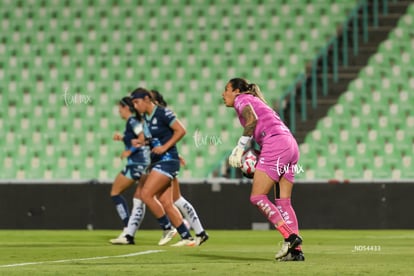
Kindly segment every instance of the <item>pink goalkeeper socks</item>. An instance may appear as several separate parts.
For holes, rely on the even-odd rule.
[[[274,204],[268,199],[267,195],[252,195],[250,198],[251,203],[257,207],[261,212],[272,224],[276,226],[278,222],[283,221],[281,214]],[[287,223],[285,223],[275,228],[282,234],[282,235],[285,239],[289,237],[290,234],[294,233],[294,232],[289,226]]]
[[[276,206],[285,222],[294,232],[294,233],[298,234],[298,223],[296,215],[294,210],[291,204],[291,202],[290,198],[287,198],[283,199],[277,199],[275,200]]]
[[[276,206],[285,222],[289,227],[295,234],[299,235],[299,230],[297,218],[294,210],[291,204],[291,199],[289,198],[286,198],[282,199],[275,199],[275,202]],[[296,248],[300,250],[300,247]]]

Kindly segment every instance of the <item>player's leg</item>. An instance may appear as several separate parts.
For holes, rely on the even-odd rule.
[[[298,224],[295,212],[291,204],[291,196],[293,187],[293,183],[287,179],[284,175],[279,181],[280,193],[280,199],[276,199],[276,205],[286,225],[292,230],[294,234],[287,238],[285,238],[285,241],[280,251],[276,254],[275,258],[284,261],[303,261],[304,257],[300,247],[302,240],[299,234],[298,228]],[[287,252],[287,254],[284,253]]]
[[[140,193],[142,186],[145,181],[145,175],[142,175],[138,181],[138,183],[133,199],[133,206],[129,220],[127,225],[124,229],[123,233],[118,237],[109,241],[113,244],[122,245],[131,244],[135,244],[134,239],[136,232],[139,228],[143,220],[145,215],[145,211],[146,207],[144,203],[140,198]]]
[[[291,204],[291,197],[293,188],[294,176],[294,167],[296,166],[298,158],[298,151],[294,148],[290,151],[294,154],[290,157],[288,162],[283,163],[281,164],[289,169],[283,169],[283,173],[280,178],[278,185],[278,195],[275,199],[276,206],[277,206],[284,220],[289,227],[297,234],[299,233],[298,228],[298,224],[296,215],[294,210]]]
[[[159,200],[157,199],[156,195],[160,194],[169,185],[170,179],[165,175],[157,171],[152,170],[147,177],[145,182],[140,192],[141,198],[146,205],[151,211],[157,220],[160,226],[163,231],[163,236],[160,241],[158,245],[163,245],[167,243],[176,234],[176,230],[172,226],[171,222],[167,216],[163,207]]]
[[[292,205],[291,204],[291,198],[289,195],[289,189],[291,194],[292,189],[288,187],[288,193],[283,192],[283,196],[279,196],[275,199],[275,203],[287,225],[293,230],[295,234],[299,235],[299,230],[297,217]],[[304,261],[304,255],[302,251],[301,245],[299,245],[290,253],[286,256],[281,259],[281,261]],[[282,181],[282,185],[284,185],[285,181]],[[280,187],[279,184],[276,185]],[[282,188],[282,190],[286,190]]]
[[[179,183],[177,178],[173,178],[172,183],[173,197],[174,205],[177,207],[194,230],[196,234],[195,240],[197,245],[201,245],[203,243],[208,240],[209,236],[205,231],[203,227],[195,209],[189,201],[188,201],[181,195]]]
[[[159,195],[159,199],[164,208],[167,215],[170,218],[171,222],[176,228],[183,240],[184,239],[190,239],[191,237],[192,236],[188,236],[189,232],[189,230],[184,222],[182,215],[177,208],[173,203],[172,196],[172,187],[171,185],[161,193]]]
[[[178,208],[182,215],[183,215],[184,221],[186,224],[188,229],[191,229],[191,225],[189,222],[188,214],[182,210],[182,206],[180,206],[177,202],[181,197],[181,195],[180,186],[179,186],[177,177],[176,177],[171,180],[171,182],[173,198],[174,205]]]
[[[141,190],[141,197],[144,202],[151,211],[155,217],[159,218],[165,215],[165,212],[160,202],[156,197],[156,196],[164,191],[168,186],[171,180],[167,176],[158,171],[152,170],[148,176]],[[169,219],[167,224],[171,224],[170,223]]]
[[[112,239],[109,241],[113,244],[135,244],[134,240],[135,236],[135,235],[141,224],[144,218],[145,214],[145,204],[138,198],[133,197],[133,207],[129,221],[127,227],[125,227],[123,232],[119,237],[115,239]]]
[[[283,244],[281,249],[276,254],[275,258],[279,259],[285,256],[296,247],[301,243],[300,237],[294,233],[292,229],[286,224],[281,214],[276,206],[268,199],[267,195],[274,184],[274,181],[264,171],[256,170],[253,181],[252,193],[250,199],[252,204],[254,204],[262,213],[276,228],[282,235],[285,241]],[[290,184],[285,183],[286,189],[284,192],[288,192]]]
[[[177,208],[173,203],[172,196],[172,187],[170,184],[163,192],[159,194],[158,198],[164,209],[171,222],[174,226],[178,226],[182,222],[183,218],[182,215]]]
[[[267,174],[267,173],[261,170],[256,170],[254,175],[252,188],[250,198],[251,203],[256,206],[259,210],[279,231],[284,237],[288,237],[290,233],[290,229],[285,227],[285,223],[278,210],[276,206],[269,200],[267,195],[273,186],[274,182]]]
[[[279,183],[277,184],[279,193],[275,199],[275,203],[284,220],[288,226],[292,229],[297,236],[299,236],[299,230],[297,217],[293,207],[291,203],[291,198],[297,163],[299,158],[299,152],[297,144],[293,137],[290,140],[291,144],[290,151],[289,149],[290,156],[286,154],[281,162],[286,162],[282,165],[289,169],[284,169],[283,175],[280,179]],[[304,261],[304,257],[300,243],[286,256],[281,260],[288,261]]]
[[[298,234],[297,219],[290,202],[291,200],[291,195],[293,187],[293,184],[289,181],[283,176],[277,184],[275,184],[279,186],[279,198],[275,198],[275,203],[284,221],[294,233]]]
[[[173,190],[171,185],[166,189],[159,195],[159,199],[165,209],[168,216],[180,235],[182,240],[172,246],[181,246],[186,245],[193,246],[195,242],[192,238],[189,230],[184,222],[182,215],[177,208],[173,203]]]
[[[253,184],[251,198],[251,202],[256,205],[281,234],[285,241],[283,244],[282,249],[274,256],[278,259],[285,256],[297,246],[301,243],[301,239],[285,222],[278,208],[268,199],[267,195],[273,187],[275,183],[279,182],[280,186],[280,195],[286,197],[290,197],[293,185],[288,179],[284,178],[285,169],[285,165],[292,160],[291,141],[287,137],[286,141],[279,137],[275,140],[271,138],[263,144],[262,149],[253,179]]]
[[[172,227],[171,223],[164,210],[163,206],[156,196],[157,195],[162,195],[167,189],[167,193],[163,200],[168,201],[168,197],[170,202],[168,204],[172,205],[172,197],[171,190],[168,191],[169,185],[170,187],[171,175],[167,172],[163,171],[162,168],[152,169],[142,189],[141,194],[142,199],[153,214],[157,219],[161,227],[164,231],[163,237],[160,241],[160,245],[166,244],[170,239],[166,243],[164,237],[166,233],[171,233]],[[183,240],[191,240],[191,235],[187,228],[182,221],[178,222],[177,218],[177,214],[173,214],[177,229],[181,236]],[[182,215],[175,209],[178,213],[178,217]]]
[[[119,216],[123,222],[125,228],[127,226],[129,217],[129,210],[128,205],[125,199],[121,194],[124,191],[134,183],[133,179],[126,176],[125,173],[127,173],[128,169],[129,168],[125,168],[122,172],[117,175],[112,185],[110,195],[113,202],[115,204],[116,210]]]

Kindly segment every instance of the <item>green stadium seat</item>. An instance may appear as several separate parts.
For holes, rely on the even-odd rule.
[[[409,39],[405,36],[412,29],[401,26],[403,20],[410,22],[406,17],[402,17],[396,29],[390,35],[389,40],[381,44],[378,53],[371,58],[367,67],[361,71],[359,78],[351,83],[346,93],[339,98],[338,104],[329,110],[328,115],[333,121],[343,127],[349,128],[350,140],[357,143],[355,149],[343,149],[345,143],[340,140],[340,136],[331,135],[332,125],[328,129],[326,124],[319,124],[314,132],[321,136],[328,136],[340,145],[339,151],[335,152],[327,147],[321,147],[317,150],[324,156],[337,156],[346,161],[343,174],[343,178],[354,179],[399,179],[412,178],[412,170],[408,169],[412,164],[413,146],[412,148],[414,134],[411,130],[414,125],[414,118],[410,117],[412,113],[411,103],[409,93],[403,92],[412,90],[408,87],[407,70],[410,66],[397,50],[402,41]],[[311,133],[306,139],[306,147],[311,148],[322,142],[321,138],[313,142]],[[326,165],[320,166],[310,163],[309,170],[314,171],[327,168]],[[332,173],[336,169],[327,167]],[[337,169],[337,175],[342,174]],[[326,179],[331,176],[327,174]],[[350,123],[346,124],[347,119]]]
[[[31,138],[30,132],[38,133],[43,132],[49,148],[54,144],[56,158],[45,157],[53,162],[22,175],[22,164],[14,166],[13,176],[34,178],[42,177],[41,170],[45,171],[43,177],[68,179],[72,178],[113,177],[110,173],[114,159],[99,158],[100,148],[86,142],[93,132],[111,137],[114,131],[122,129],[123,123],[113,111],[114,102],[137,86],[160,87],[161,92],[168,94],[171,105],[180,117],[188,123],[187,145],[189,149],[186,157],[192,160],[186,172],[190,177],[205,177],[210,169],[229,152],[242,130],[233,126],[234,113],[229,110],[216,112],[216,103],[222,105],[220,95],[229,75],[241,75],[258,82],[270,101],[277,101],[285,90],[304,69],[305,63],[324,43],[322,39],[335,33],[334,23],[345,20],[347,10],[355,6],[355,1],[336,3],[302,1],[274,3],[253,3],[249,1],[221,1],[199,2],[194,6],[180,0],[173,4],[149,0],[136,3],[129,1],[115,2],[109,7],[97,1],[73,4],[67,1],[57,1],[49,3],[38,1],[28,3],[12,2],[1,9],[2,19],[14,23],[10,28],[3,28],[0,34],[0,52],[4,43],[6,54],[0,53],[0,81],[3,85],[2,96],[8,94],[0,103],[1,107],[11,111],[10,121],[5,119],[5,112],[0,118],[0,122],[10,136],[15,135],[22,123],[28,127],[24,134]],[[223,136],[223,144],[214,148],[206,147],[193,151],[192,135],[197,128],[209,135]],[[70,92],[93,95],[94,113],[85,105],[63,106],[62,97],[65,87],[69,87]],[[13,107],[9,109],[10,101],[20,110],[22,106],[32,116],[24,117],[21,113],[13,115]],[[30,103],[21,101],[19,92],[29,88]],[[199,115],[195,116],[192,109],[185,108],[190,103],[199,106]],[[302,58],[300,44],[308,47],[309,56]],[[330,129],[332,138],[339,129],[336,121]],[[99,160],[102,164],[83,163],[87,160]],[[26,26],[27,17],[33,21],[33,27]],[[84,155],[78,159],[73,157],[80,150]],[[68,146],[55,143],[63,138]],[[67,167],[64,171],[60,165],[66,160]],[[39,149],[29,149],[30,153],[40,153]],[[16,5],[21,6],[22,13],[16,12]],[[9,137],[3,144],[12,145]],[[8,47],[9,42],[19,47]],[[205,92],[208,97],[198,97]],[[53,124],[56,131],[49,131]],[[176,98],[178,90],[182,93]]]

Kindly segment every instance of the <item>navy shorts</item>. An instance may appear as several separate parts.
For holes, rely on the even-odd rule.
[[[173,159],[175,160],[160,161],[153,164],[151,164],[151,170],[154,170],[159,172],[167,176],[172,179],[176,177],[178,174],[180,168],[180,164],[179,160],[177,160]]]
[[[144,173],[145,175],[147,168],[147,164],[127,164],[121,172],[123,175],[130,179],[137,180],[139,180]]]

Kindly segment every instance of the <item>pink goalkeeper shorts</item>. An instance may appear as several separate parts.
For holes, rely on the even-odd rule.
[[[271,179],[278,183],[282,176],[292,183],[294,182],[295,173],[298,173],[300,168],[297,165],[299,157],[299,151],[297,143],[294,137],[290,135],[277,135],[266,138],[263,142],[259,159],[255,169],[265,172]]]

